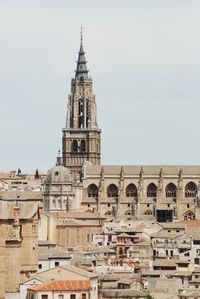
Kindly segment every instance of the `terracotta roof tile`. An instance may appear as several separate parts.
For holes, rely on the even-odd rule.
[[[171,259],[157,259],[153,262],[153,266],[176,266],[176,264],[177,260]]]
[[[31,290],[36,292],[39,291],[84,291],[89,290],[91,285],[89,280],[52,280],[54,281],[49,281],[45,283],[31,287],[27,290]]]
[[[200,220],[181,220],[183,221],[179,221],[178,223],[185,224],[189,227],[199,227],[200,229]]]

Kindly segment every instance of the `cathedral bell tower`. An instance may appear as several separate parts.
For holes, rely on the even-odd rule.
[[[92,79],[88,77],[88,73],[82,39],[82,31],[81,34],[81,38],[80,49],[78,55],[77,68],[76,66],[75,77],[71,81],[71,93],[68,99],[66,122],[66,127],[61,131],[63,132],[62,147],[63,164],[70,170],[74,179],[82,173],[82,166],[85,161],[89,161],[93,164],[100,164],[101,150],[101,131],[98,127],[97,122],[97,118],[95,97],[93,93],[93,86]]]

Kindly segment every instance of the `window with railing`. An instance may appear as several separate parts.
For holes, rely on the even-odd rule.
[[[196,197],[197,191],[197,185],[193,182],[189,182],[185,187],[185,197],[187,198]]]
[[[170,198],[168,197],[175,198],[176,196],[176,185],[172,183],[170,183],[166,186],[165,193],[166,193],[166,197],[167,197]]]
[[[156,197],[157,192],[157,188],[155,184],[154,183],[150,183],[147,188],[147,197]]]
[[[110,184],[107,189],[107,196],[110,197],[118,197],[118,189],[116,185],[114,184]]]
[[[96,197],[94,198],[98,197],[98,187],[94,184],[90,184],[87,189],[88,197]]]
[[[133,184],[132,183],[130,184],[126,187],[126,197],[137,197],[137,187]]]

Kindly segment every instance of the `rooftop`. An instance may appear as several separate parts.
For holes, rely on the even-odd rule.
[[[41,291],[82,291],[89,290],[91,285],[89,280],[57,280],[53,281],[49,281],[45,283],[38,285],[32,287],[28,289],[36,292]]]

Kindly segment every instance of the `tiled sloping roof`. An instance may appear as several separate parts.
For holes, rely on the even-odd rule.
[[[18,199],[19,201],[24,200],[41,200],[42,202],[42,191],[18,191],[15,190],[11,191],[1,191],[0,194],[1,195],[3,199],[8,200],[16,200]]]
[[[31,202],[19,203],[16,204],[11,202],[4,201],[0,201],[0,219],[14,219],[15,217],[15,209],[17,208],[19,212],[19,219],[29,219],[33,217],[38,210],[38,203]]]
[[[193,228],[191,227],[197,228],[195,227],[200,228],[200,220],[181,220],[183,221],[179,221],[178,223],[188,225],[186,226]]]
[[[153,266],[176,266],[176,264],[177,260],[171,259],[157,259],[153,262]]]
[[[90,212],[91,211],[82,212],[76,211],[78,212],[51,212],[53,213],[49,212],[44,212],[44,214],[49,215],[50,215],[61,218],[67,218],[84,219],[105,219],[105,217],[102,217],[97,214],[93,213],[92,211]]]
[[[185,233],[183,232],[167,232],[166,230],[162,230],[162,231],[155,233],[154,232],[151,236],[151,238],[159,238],[172,239],[185,235]]]
[[[38,285],[30,288],[27,290],[38,291],[84,291],[89,290],[91,285],[89,280],[55,280],[53,281],[49,281],[43,284]]]
[[[63,266],[65,265],[61,266],[61,268],[65,269],[70,271],[84,276],[88,278],[93,278],[98,277],[98,275],[93,273],[91,273],[82,269],[79,268],[71,265],[69,265]]]
[[[61,247],[56,246],[58,247],[49,248],[45,246],[43,247],[39,247],[38,250],[38,256],[39,260],[44,260],[56,258],[70,258],[71,256],[66,250]]]
[[[116,236],[119,237],[128,237],[131,238],[136,236],[132,236],[128,234],[123,232],[124,233],[120,233],[120,234]]]
[[[11,175],[11,173],[8,173],[0,172],[0,180],[5,179],[9,179]]]

